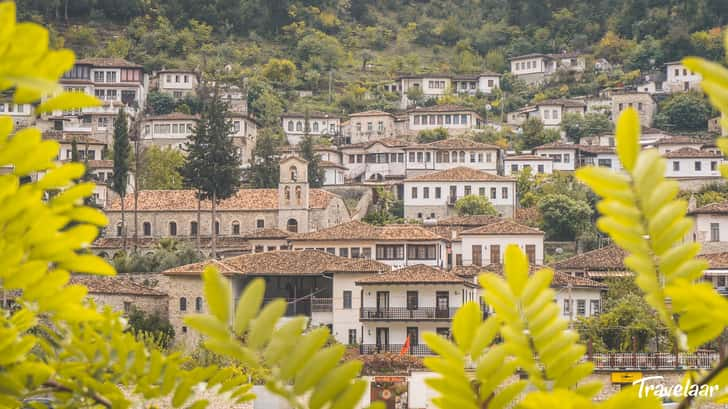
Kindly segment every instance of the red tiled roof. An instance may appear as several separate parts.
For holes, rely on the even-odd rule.
[[[574,144],[570,144],[555,142],[551,142],[553,143],[549,143],[535,147],[534,146],[533,150],[555,150],[572,149],[574,150],[579,149],[580,145]]]
[[[684,147],[677,150],[668,152],[664,154],[664,157],[669,158],[721,158],[723,155],[709,151],[703,150],[699,150],[688,147]]]
[[[519,155],[507,156],[504,161],[513,161],[517,160],[519,161],[528,160],[549,161],[553,161],[553,159],[549,157],[535,155],[527,154],[522,154],[524,155]]]
[[[728,201],[723,202],[711,203],[688,212],[689,215],[698,214],[728,214]]]
[[[197,211],[197,201],[194,190],[140,190],[137,207],[139,211]],[[235,195],[220,202],[216,208],[220,211],[263,210],[278,209],[278,189],[240,189]],[[309,189],[309,208],[325,208],[336,195],[321,189]],[[120,201],[117,197],[107,206],[106,211],[121,211]],[[130,193],[125,198],[125,209],[133,209],[134,195]],[[201,203],[201,208],[208,211],[211,207],[211,202],[207,200]]]
[[[389,116],[393,116],[393,114],[384,111],[376,110],[367,110],[369,111],[365,111],[353,113],[349,114],[349,117],[356,117],[375,116],[380,116],[384,115]]]
[[[577,288],[605,288],[607,287],[603,284],[585,277],[577,277],[558,271],[554,271],[551,287],[556,287],[558,288],[571,286]],[[503,275],[503,264],[491,264],[481,268],[483,272],[492,272],[498,274]],[[537,265],[529,265],[529,273],[533,273],[538,270],[549,267]]]
[[[460,232],[460,235],[537,235],[544,235],[544,232],[538,229],[527,226],[516,222],[512,220],[507,219],[494,223],[488,224],[478,227]]]
[[[284,239],[289,237],[291,233],[275,228],[267,228],[265,229],[259,229],[248,233],[243,235],[243,238],[250,240],[251,239]]]
[[[415,144],[405,148],[405,150],[410,149],[429,149],[442,150],[463,149],[474,150],[472,149],[483,150],[500,150],[500,147],[496,145],[477,142],[469,139],[458,137],[454,137],[423,144]]]
[[[456,167],[450,169],[434,172],[428,174],[412,177],[405,180],[407,182],[431,181],[435,182],[440,181],[515,181],[516,179],[512,177],[501,176],[481,171],[467,167]]]
[[[422,241],[441,240],[440,236],[426,229],[419,225],[411,224],[393,224],[381,226],[372,225],[358,221],[352,221],[313,232],[295,234],[289,238],[292,242],[299,241],[318,241],[341,240],[362,240],[385,241]]]
[[[141,68],[142,66],[128,61],[124,59],[120,58],[84,58],[76,61],[76,64],[90,65],[99,67],[118,68]]]
[[[428,107],[417,107],[408,111],[408,112],[413,113],[443,112],[475,112],[474,109],[459,105],[451,104],[444,104],[440,105],[436,105]]]
[[[552,268],[562,271],[577,270],[589,271],[606,270],[615,270],[622,271],[626,270],[623,260],[627,253],[616,245],[612,244],[604,247],[586,252],[551,264]]]
[[[51,130],[47,131],[44,131],[42,135],[43,139],[51,140],[55,140],[61,143],[71,143],[75,140],[77,144],[102,145],[106,146],[106,143],[92,137],[87,133],[67,132]]]
[[[173,113],[158,115],[153,115],[145,117],[144,119],[152,121],[155,120],[195,120],[199,119],[199,115],[195,115],[178,112],[171,112]]]
[[[70,284],[78,284],[86,286],[89,294],[131,295],[161,297],[167,296],[167,294],[142,285],[134,282],[120,275],[107,277],[108,276],[78,275],[73,275],[70,280]]]
[[[250,246],[245,238],[241,236],[216,236],[216,246],[220,248],[236,250],[243,252],[250,250]],[[97,250],[112,249],[119,249],[123,247],[123,237],[101,237],[92,242],[92,248]],[[136,245],[141,248],[148,249],[155,248],[163,238],[145,237],[139,237],[136,241]],[[174,241],[187,242],[192,246],[196,246],[197,239],[193,237],[181,237],[177,236]],[[199,240],[201,247],[206,248],[210,247],[211,236],[201,236]],[[127,237],[127,246],[132,246],[135,242],[133,237]]]
[[[461,284],[471,286],[475,286],[475,284],[460,277],[451,272],[435,267],[419,264],[387,272],[366,277],[356,281],[356,285],[383,284],[414,284],[418,283],[437,284]]]

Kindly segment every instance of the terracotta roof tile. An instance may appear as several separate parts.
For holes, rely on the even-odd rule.
[[[143,190],[139,192],[138,205],[138,211],[197,211],[197,201],[194,190]],[[241,189],[233,197],[221,201],[216,208],[220,211],[251,210],[261,210],[278,209],[278,189]],[[325,208],[336,195],[321,189],[309,189],[309,202],[310,208]],[[107,206],[106,211],[121,211],[120,199],[116,198]],[[125,209],[133,209],[134,196],[130,193],[125,198]],[[202,201],[201,208],[204,210],[210,210],[211,201]]]
[[[70,280],[70,284],[80,284],[86,286],[89,294],[133,295],[161,297],[167,296],[167,294],[150,288],[134,282],[120,275],[107,277],[105,276],[79,275],[73,275]]]
[[[451,104],[445,104],[441,105],[436,105],[428,107],[417,107],[408,111],[408,112],[413,113],[443,112],[475,112],[474,109],[459,105]]]
[[[243,238],[250,240],[251,239],[284,239],[289,237],[291,233],[274,228],[266,228],[264,229],[258,229],[243,235]]]
[[[558,271],[554,271],[551,287],[561,288],[570,285],[573,287],[582,288],[605,288],[607,287],[603,284],[585,277],[577,277]],[[490,272],[503,275],[503,264],[491,264],[480,268],[481,272]],[[529,265],[529,273],[531,274],[541,269],[550,267],[548,267],[537,265]],[[462,270],[464,278],[469,271],[471,277],[473,276],[472,269],[469,270]]]
[[[349,169],[344,166],[333,162],[324,160],[320,160],[318,165],[322,168],[336,168],[345,170]]]
[[[697,214],[728,214],[728,200],[723,202],[711,203],[688,212],[688,214],[692,215]]]
[[[387,272],[380,274],[369,276],[356,281],[357,285],[380,284],[411,284],[418,283],[441,284],[462,284],[470,286],[474,286],[475,284],[460,277],[451,272],[435,267],[419,264]]]
[[[544,100],[534,104],[535,106],[548,105],[558,105],[568,107],[586,107],[585,103],[581,101],[572,100],[564,99],[547,99],[549,100]]]
[[[308,114],[309,118],[325,118],[327,117],[332,119],[336,119],[340,118],[340,115],[336,114],[323,112],[319,111],[309,111]],[[290,111],[282,113],[282,117],[289,118],[305,118],[306,113],[302,112],[296,112]]]
[[[117,68],[121,67],[128,68],[141,68],[142,66],[128,61],[124,59],[120,58],[84,58],[76,61],[76,64],[93,65],[91,66],[104,67]]]
[[[247,243],[247,239],[241,236],[216,236],[216,244],[218,248],[233,249],[243,251],[249,251],[251,246]],[[118,249],[123,247],[123,237],[102,237],[95,240],[91,247],[98,250],[109,249]],[[136,240],[137,246],[146,249],[151,249],[156,247],[163,238],[141,237]],[[193,246],[196,246],[197,238],[187,237],[176,237],[175,240],[181,242],[186,242]],[[200,243],[201,247],[206,248],[210,246],[211,236],[200,236]],[[127,237],[127,245],[133,245],[134,241],[133,237]]]
[[[106,143],[92,137],[86,133],[66,132],[60,131],[51,130],[45,131],[42,135],[43,139],[51,140],[55,140],[61,143],[72,143],[74,139],[78,144],[101,145],[106,145]]]
[[[355,240],[394,241],[408,241],[439,240],[442,238],[435,233],[419,225],[411,224],[393,224],[381,226],[376,226],[358,221],[352,221],[313,232],[295,234],[289,238],[292,242],[301,241]]]
[[[709,269],[724,269],[728,268],[728,250],[723,252],[707,254],[704,254],[699,257],[708,261],[710,265]]]
[[[375,116],[380,116],[384,115],[389,116],[393,116],[392,114],[384,111],[376,110],[367,110],[369,111],[365,111],[353,113],[349,114],[349,117],[356,117]]]
[[[606,270],[615,270],[622,271],[626,270],[622,259],[628,254],[616,245],[612,244],[604,247],[586,252],[551,264],[552,268],[562,271],[575,270],[591,271]]]
[[[199,262],[176,267],[161,272],[166,275],[181,275],[200,276],[206,267],[211,266],[215,267],[222,274],[226,275],[239,273],[238,270],[230,265],[226,261],[221,261],[213,259],[209,259],[204,261]]]
[[[577,150],[581,145],[556,142],[551,142],[553,143],[549,143],[542,145],[533,148],[533,150],[557,150],[570,149]]]
[[[515,181],[516,179],[512,177],[501,176],[481,171],[467,167],[456,167],[450,169],[434,172],[428,174],[412,177],[405,180],[407,182],[432,181],[432,182],[443,181]]]
[[[700,139],[688,136],[669,136],[660,139],[653,143],[657,146],[662,145],[672,145],[693,144],[702,144],[707,142]]]
[[[507,219],[499,222],[487,224],[482,226],[460,232],[460,235],[539,235],[544,235],[544,232],[538,229],[527,226],[516,222],[512,220]]]
[[[405,147],[411,145],[412,143],[404,139],[398,138],[382,138],[376,140],[365,142],[353,144],[343,145],[339,148],[342,150],[353,148],[361,148],[368,149],[376,144],[380,144],[392,148],[401,147]]]
[[[500,150],[501,148],[496,145],[477,142],[470,139],[458,137],[454,137],[423,144],[414,144],[404,149],[427,149],[442,150],[462,149],[495,150]]]
[[[684,147],[677,150],[668,152],[664,154],[664,157],[669,158],[721,158],[724,156],[722,154],[704,150],[699,150],[688,147]]]
[[[536,155],[526,154],[522,154],[524,155],[519,155],[507,156],[504,161],[513,161],[517,160],[519,161],[528,160],[549,161],[553,161],[553,159],[548,157]]]
[[[199,115],[195,115],[178,112],[172,112],[172,113],[160,115],[154,115],[145,117],[144,119],[149,121],[160,120],[195,120],[199,119]]]

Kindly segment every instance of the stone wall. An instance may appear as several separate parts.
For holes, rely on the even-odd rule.
[[[98,307],[110,306],[113,311],[127,313],[133,308],[140,310],[148,314],[158,313],[162,317],[167,318],[169,301],[167,296],[134,295],[128,294],[110,294],[90,293],[87,297],[94,300]]]

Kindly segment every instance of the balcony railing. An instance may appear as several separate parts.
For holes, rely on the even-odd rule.
[[[671,353],[594,353],[586,358],[593,362],[596,369],[704,369],[711,368],[720,358],[718,352],[697,352],[695,353],[681,353],[677,354]]]
[[[278,297],[280,298],[264,298],[263,303],[265,305],[277,299],[281,299],[287,303],[286,310],[284,316],[288,317],[300,315],[310,317],[313,312],[321,313],[322,312],[333,312],[333,303],[331,298],[304,297],[295,299]]]
[[[311,298],[311,312],[333,312],[333,298]]]
[[[402,350],[404,344],[361,344],[359,347],[360,353],[368,355],[382,353],[394,353],[399,354]],[[410,346],[406,354],[419,356],[428,355],[435,355],[425,344],[418,344],[416,345],[410,345]]]
[[[441,309],[434,307],[420,307],[416,309],[409,309],[405,307],[396,307],[382,308],[371,307],[360,309],[360,320],[365,321],[395,321],[428,320],[451,320],[458,308]]]

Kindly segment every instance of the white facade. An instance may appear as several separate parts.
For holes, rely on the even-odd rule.
[[[0,115],[6,117],[10,117],[13,122],[14,128],[17,129],[31,125],[34,121],[33,107],[29,104],[18,104],[0,101]]]
[[[397,130],[395,126],[395,118],[392,114],[381,111],[368,111],[351,114],[350,119],[346,123],[342,124],[342,134],[345,140],[344,143],[349,144],[353,144],[364,143],[384,138],[390,138],[397,135]]]
[[[700,242],[704,243],[709,242],[728,242],[728,211],[722,211],[699,213],[699,208],[697,213],[691,214],[695,221],[691,237],[692,241]],[[711,205],[705,206],[710,207]]]
[[[589,317],[600,314],[602,307],[602,303],[601,296],[602,290],[598,288],[583,287],[583,288],[578,287],[572,288],[561,287],[555,288],[556,294],[556,302],[560,309],[563,319],[570,320],[575,320],[581,317]]]
[[[666,78],[667,78],[663,87],[667,92],[682,92],[699,89],[699,84],[702,79],[701,75],[692,71],[686,67],[680,62],[671,62],[665,64],[666,68]]]
[[[192,134],[196,125],[197,118],[191,115],[175,113],[167,115],[155,116],[147,118],[143,121],[142,128],[142,140],[144,144],[161,146],[175,149],[182,150]]]
[[[335,137],[339,135],[340,131],[341,122],[340,118],[332,114],[316,113],[310,113],[308,117],[308,127],[306,127],[305,115],[298,113],[284,113],[282,117],[281,123],[285,134],[290,145],[298,145],[301,141],[306,133],[311,136],[330,137]]]
[[[369,144],[351,145],[345,145],[341,147],[343,163],[347,168],[347,177],[351,179],[359,179],[363,181],[382,181],[388,178],[404,178],[406,169],[405,158],[404,143],[394,142],[375,141]]]
[[[720,166],[722,159],[720,155],[716,155],[713,157],[696,157],[692,158],[688,157],[673,157],[668,152],[667,156],[667,164],[665,177],[678,179],[683,178],[687,179],[708,178],[720,179]]]
[[[447,141],[457,141],[456,138],[427,144],[414,145],[404,148],[405,152],[406,170],[408,175],[421,174],[430,171],[438,171],[451,169],[459,167],[466,167],[495,174],[498,170],[499,153],[500,147],[493,145],[472,143],[459,145],[456,143]]]
[[[408,127],[410,131],[417,132],[424,130],[433,130],[439,128],[443,128],[447,130],[452,134],[461,134],[469,130],[481,128],[485,123],[481,117],[476,112],[462,107],[452,106],[441,106],[429,108],[417,108],[408,112]]]
[[[517,157],[507,158],[505,160],[504,173],[506,176],[510,176],[522,171],[527,168],[530,168],[532,174],[553,174],[553,159],[545,157],[527,158],[515,156]]]
[[[495,89],[500,87],[500,75],[496,73],[485,72],[480,74],[468,75],[434,74],[428,74],[407,76],[403,76],[397,79],[395,83],[385,87],[386,90],[397,92],[401,95],[400,108],[405,109],[411,105],[413,101],[409,100],[407,93],[413,88],[420,88],[425,99],[436,99],[450,92],[473,95],[479,92],[485,94],[491,94]]]
[[[479,256],[473,251],[480,250],[481,265],[496,264],[504,263],[505,251],[509,244],[515,244],[519,246],[523,252],[527,254],[532,251],[535,258],[529,264],[543,265],[544,259],[544,234],[469,234],[461,234],[462,242],[463,265],[473,265]]]
[[[166,93],[171,95],[176,99],[184,98],[185,96],[193,94],[199,82],[197,74],[193,71],[177,70],[163,70],[158,73],[157,80],[157,85],[160,92]]]
[[[449,181],[417,181],[405,180],[404,187],[404,197],[405,217],[414,219],[439,218],[452,214],[456,201],[466,195],[479,195],[485,197],[500,211],[507,216],[512,215],[515,208],[516,200],[515,181],[504,178],[504,180],[478,181],[457,180]]]
[[[573,171],[576,169],[577,153],[578,151],[576,146],[572,147],[565,145],[556,145],[552,146],[543,146],[534,148],[532,152],[536,155],[550,158],[553,160],[552,165],[552,170],[565,171]]]
[[[323,185],[343,185],[345,182],[345,168],[341,166],[334,164],[330,164],[322,164],[321,166],[324,170],[324,178]]]

